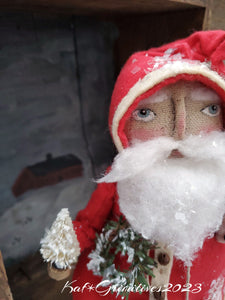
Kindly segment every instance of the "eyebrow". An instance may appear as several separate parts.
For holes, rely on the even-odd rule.
[[[208,102],[208,101],[217,103],[221,101],[221,99],[217,93],[213,90],[212,89],[205,86],[194,86],[189,95],[192,101],[204,101]],[[166,86],[147,98],[144,99],[139,102],[137,106],[138,107],[151,103],[159,103],[164,101],[171,97],[172,94],[170,90],[168,90],[167,86]]]
[[[158,91],[152,95],[147,98],[146,98],[142,100],[138,103],[138,107],[139,105],[143,105],[151,103],[158,103],[162,102],[166,100],[171,96],[171,92],[169,91],[167,90],[169,89],[162,88],[162,89]]]
[[[207,87],[196,87],[191,91],[190,96],[192,101],[203,101],[220,102],[221,100],[221,99],[217,93],[211,89]]]

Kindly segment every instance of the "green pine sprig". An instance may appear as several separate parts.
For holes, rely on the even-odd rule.
[[[129,293],[132,289],[141,285],[144,290],[148,289],[147,275],[148,276],[154,277],[153,268],[157,267],[157,263],[149,255],[149,251],[156,248],[156,244],[144,239],[141,234],[135,232],[124,218],[120,217],[116,222],[112,220],[107,223],[100,234],[97,234],[96,243],[96,249],[89,254],[90,261],[88,264],[88,268],[92,270],[95,275],[99,275],[103,277],[103,280],[107,280],[111,286],[117,287],[117,296],[120,295],[124,298],[128,299]],[[118,254],[122,256],[127,255],[127,261],[129,264],[128,270],[121,270],[115,266],[115,259]]]

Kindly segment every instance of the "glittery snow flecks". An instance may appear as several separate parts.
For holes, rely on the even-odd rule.
[[[210,291],[209,289],[207,298],[204,298],[204,300],[223,300],[224,291],[225,287],[225,280],[224,276],[221,275],[220,277],[212,281],[210,287]]]

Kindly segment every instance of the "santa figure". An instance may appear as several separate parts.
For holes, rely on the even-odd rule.
[[[148,277],[149,286],[162,288],[157,290],[130,293],[129,300],[148,299],[189,300],[222,300],[224,296],[225,278],[225,227],[223,223],[223,217],[225,213],[225,150],[224,115],[225,89],[225,31],[206,31],[193,33],[190,37],[160,47],[136,53],[129,58],[118,77],[112,96],[109,118],[109,125],[113,141],[118,150],[118,154],[103,178],[98,181],[98,185],[85,209],[79,212],[73,224],[79,247],[79,259],[74,271],[73,286],[86,287],[88,282],[95,287],[103,280],[87,267],[90,260],[89,254],[95,247],[96,233],[100,232],[108,220],[115,219],[122,215],[129,223],[132,228],[146,239],[157,242],[157,248],[150,254],[157,264],[153,271],[155,277]],[[102,299],[102,294],[95,288],[83,288],[82,292],[74,287],[73,294],[74,299]],[[109,299],[117,299],[117,293],[108,293],[105,297]]]

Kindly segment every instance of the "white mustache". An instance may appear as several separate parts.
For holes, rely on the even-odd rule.
[[[184,159],[191,159],[192,161],[215,160],[215,163],[220,163],[220,165],[225,163],[225,132],[212,132],[207,134],[193,135],[188,136],[186,139],[177,141],[170,137],[161,137],[144,142],[137,142],[125,149],[116,156],[112,165],[111,171],[106,175],[100,179],[97,180],[97,183],[106,182],[116,182],[133,177],[158,162],[162,162],[168,158],[173,150],[178,150],[184,157]],[[131,166],[130,161],[135,162]]]

